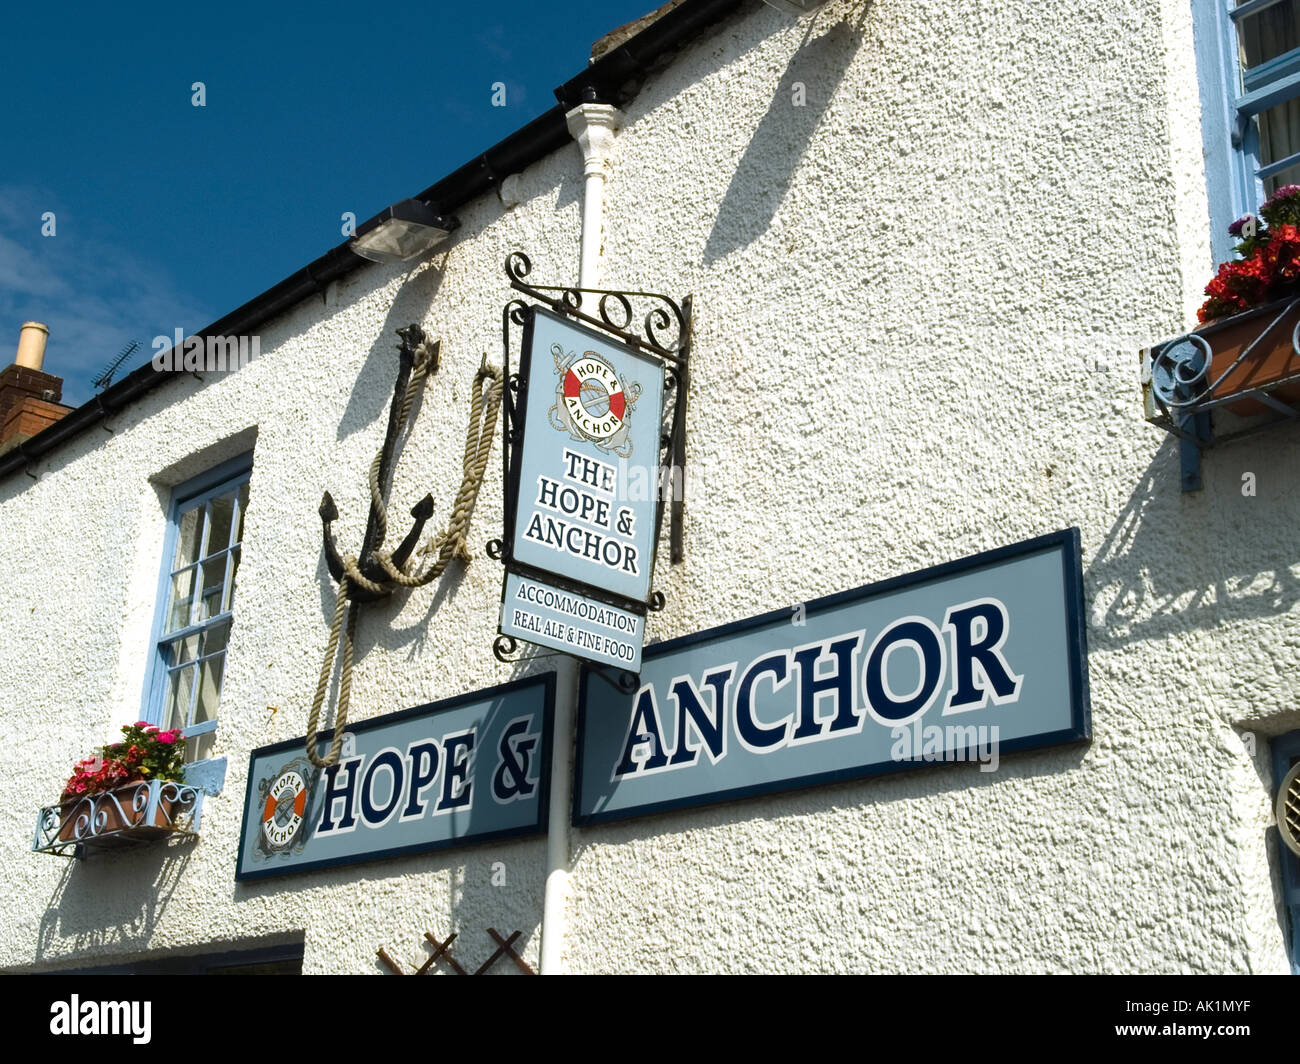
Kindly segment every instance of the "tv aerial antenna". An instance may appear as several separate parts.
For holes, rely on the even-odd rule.
[[[107,388],[111,382],[114,375],[122,365],[136,350],[142,346],[140,340],[132,340],[124,346],[121,350],[105,367],[92,383],[97,392]]]

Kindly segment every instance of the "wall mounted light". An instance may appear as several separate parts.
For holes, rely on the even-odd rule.
[[[351,250],[358,255],[375,262],[390,264],[405,261],[426,253],[443,241],[460,223],[456,217],[439,215],[418,199],[407,199],[394,204],[359,226],[351,242]]]
[[[787,14],[799,17],[812,13],[825,4],[828,0],[763,0],[770,6]]]

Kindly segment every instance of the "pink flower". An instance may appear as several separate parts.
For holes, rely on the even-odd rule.
[[[170,730],[165,732],[159,732],[155,737],[157,741],[166,745],[174,744],[178,739],[180,735],[179,730]]]

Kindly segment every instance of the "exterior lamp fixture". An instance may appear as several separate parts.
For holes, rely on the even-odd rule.
[[[810,14],[824,5],[827,0],[764,0],[769,6],[790,15],[800,17]]]
[[[428,252],[448,236],[460,223],[456,217],[439,215],[419,199],[406,199],[390,206],[360,226],[351,240],[351,250],[359,256],[378,263],[391,264],[405,261]]]

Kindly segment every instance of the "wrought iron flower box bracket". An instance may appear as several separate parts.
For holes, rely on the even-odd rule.
[[[81,858],[92,852],[142,844],[173,837],[192,838],[198,835],[204,791],[202,787],[170,780],[144,781],[111,791],[87,796],[72,802],[45,807],[38,812],[32,847],[34,852]]]
[[[1141,382],[1146,420],[1177,437],[1180,442],[1181,485],[1183,492],[1201,489],[1201,455],[1206,449],[1255,435],[1300,417],[1300,298],[1269,305],[1141,350]],[[1212,432],[1211,413],[1222,408],[1251,419],[1225,433]]]
[[[533,266],[527,255],[516,250],[505,258],[505,272],[512,288],[558,314],[593,327],[662,365],[665,376],[664,414],[660,434],[660,481],[655,523],[655,549],[659,543],[665,500],[668,504],[671,564],[684,562],[686,422],[691,330],[692,297],[686,296],[681,303],[660,293],[536,285],[527,280]],[[511,368],[512,327],[523,330],[533,309],[529,302],[515,298],[504,305],[502,319],[503,360],[506,385],[503,391],[503,482],[507,485],[503,536],[488,543],[488,555],[504,562],[508,570],[527,576],[540,576],[513,557],[517,464],[511,457],[522,441],[521,404],[526,401],[525,384]],[[653,591],[646,602],[632,602],[590,586],[575,584],[569,589],[641,614],[664,607],[663,593]],[[509,660],[516,642],[508,636],[499,636],[494,651],[501,660]],[[561,587],[570,583],[552,572],[544,578]]]

